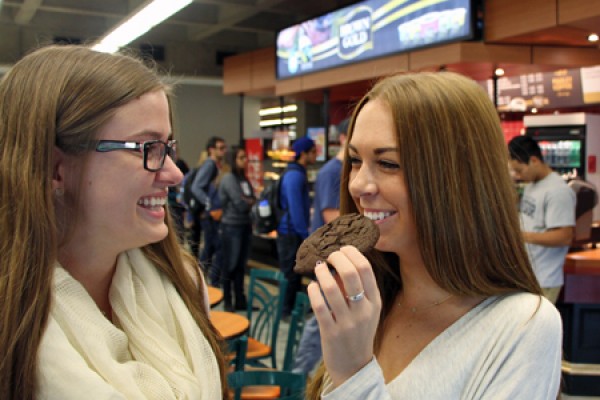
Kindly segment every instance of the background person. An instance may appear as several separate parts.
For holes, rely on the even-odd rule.
[[[561,375],[561,319],[555,307],[542,296],[522,240],[511,180],[506,167],[508,158],[497,112],[485,92],[472,80],[453,73],[404,74],[381,80],[358,103],[352,119],[342,176],[341,213],[358,212],[375,221],[381,235],[369,260],[350,245],[327,257],[337,272],[337,281],[323,262],[316,266],[316,280],[309,285],[308,293],[321,330],[324,366],[307,398],[378,400],[414,398],[425,399],[549,399],[557,397]]]
[[[244,279],[251,241],[252,235],[252,226],[250,216],[250,210],[256,199],[249,181],[245,173],[248,162],[245,149],[238,146],[234,146],[226,153],[226,161],[231,167],[231,172],[225,174],[220,181],[219,194],[223,210],[223,215],[221,221],[221,248],[223,256],[221,279],[224,296],[224,306],[227,311],[240,310],[246,310],[247,302],[244,290]],[[235,308],[233,303],[232,286],[235,299]]]
[[[310,214],[310,201],[306,167],[316,162],[316,147],[314,141],[307,137],[302,137],[293,142],[292,149],[295,153],[295,161],[288,164],[287,171],[281,178],[280,189],[280,203],[284,212],[277,229],[277,237],[276,242],[280,269],[284,274],[288,282],[288,286],[282,311],[282,319],[288,319],[294,306],[296,292],[301,291],[301,276],[293,271],[297,250],[301,243],[308,235],[308,230]]]
[[[544,162],[540,147],[535,140],[527,136],[517,136],[508,143],[510,158],[509,164],[516,178],[526,182],[519,204],[523,235],[532,266],[545,296],[555,304],[564,282],[563,264],[573,239],[575,222],[576,194],[559,175],[555,172]]]
[[[223,170],[224,164],[224,157],[227,147],[225,141],[221,137],[213,136],[207,142],[206,147],[207,157],[202,163],[195,177],[191,187],[192,191],[195,196],[205,207],[203,212],[195,216],[194,224],[201,227],[200,231],[204,233],[202,244],[203,244],[198,256],[200,264],[208,274],[211,284],[218,287],[220,283],[221,255],[219,231],[220,221],[220,213],[221,207],[218,195],[217,182],[219,175]]]
[[[319,171],[314,186],[313,210],[311,224],[311,233],[321,226],[334,220],[339,216],[340,188],[340,183],[342,168],[342,163],[345,149],[346,135],[348,128],[349,119],[345,119],[336,127],[339,135],[340,148],[336,156],[323,165]],[[318,323],[316,317],[312,316],[305,324],[295,358],[293,372],[303,373],[307,375],[313,371],[322,357],[321,341]]]
[[[168,139],[171,132],[170,88],[138,60],[122,55],[101,53],[79,46],[52,46],[35,51],[16,63],[0,82],[0,195],[4,206],[0,207],[0,245],[3,255],[0,259],[0,353],[0,392],[5,400],[108,398],[115,399],[219,399],[228,397],[225,387],[225,366],[220,341],[209,320],[205,287],[191,256],[182,249],[166,207],[168,186],[176,185],[183,177],[172,159],[176,144]],[[16,190],[24,197],[17,202],[10,200]]]

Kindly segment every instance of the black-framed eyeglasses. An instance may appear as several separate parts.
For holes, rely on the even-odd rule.
[[[167,155],[173,159],[174,159],[176,151],[176,140],[170,140],[166,142],[158,140],[152,140],[141,142],[110,140],[98,140],[95,149],[98,152],[107,152],[121,150],[137,151],[143,153],[143,165],[145,169],[151,172],[156,172],[162,169]]]

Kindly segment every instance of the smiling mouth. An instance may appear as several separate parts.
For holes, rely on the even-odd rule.
[[[140,206],[141,206],[145,208],[164,207],[166,203],[166,198],[164,197],[148,197],[141,199],[136,203]]]
[[[395,211],[377,212],[366,212],[365,210],[364,215],[365,217],[373,221],[377,221],[382,220],[396,214],[396,212]]]

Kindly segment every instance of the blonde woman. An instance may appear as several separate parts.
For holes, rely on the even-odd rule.
[[[327,258],[338,274],[334,278],[324,263],[316,267],[317,280],[307,288],[321,330],[324,365],[310,393],[310,399],[535,399],[549,399],[557,397],[560,379],[561,337],[561,318],[552,304],[542,297],[523,245],[510,177],[507,170],[507,152],[496,111],[486,94],[475,82],[452,73],[427,73],[393,76],[377,83],[357,105],[351,123],[342,177],[341,213],[358,212],[375,221],[381,233],[374,252],[366,257],[352,247],[345,247]]]
[[[179,183],[183,176],[173,161],[175,142],[168,139],[171,134],[170,88],[161,81],[155,72],[139,61],[124,55],[111,55],[76,46],[49,47],[31,53],[13,66],[0,83],[0,165],[1,207],[0,309],[2,329],[0,335],[0,391],[3,399],[224,399],[225,370],[220,341],[209,320],[204,285],[193,258],[180,248],[166,207],[168,187]]]

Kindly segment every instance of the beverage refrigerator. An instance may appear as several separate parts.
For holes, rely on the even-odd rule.
[[[597,169],[597,159],[600,154],[600,115],[579,112],[575,113],[544,115],[529,115],[524,117],[525,134],[533,138],[539,143],[545,163],[566,179],[579,177],[591,183],[600,189],[600,174]],[[596,206],[594,210],[594,220],[600,219],[600,206]]]

